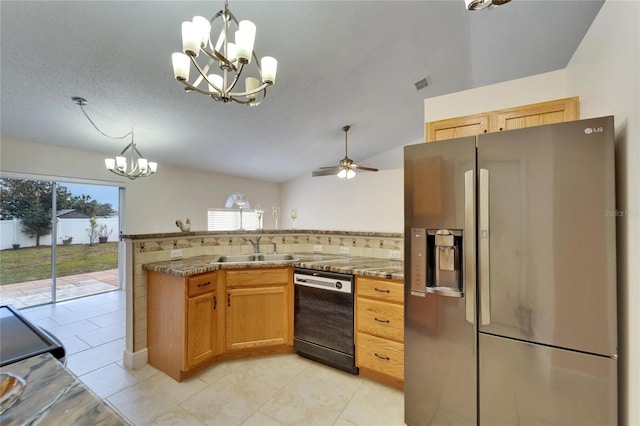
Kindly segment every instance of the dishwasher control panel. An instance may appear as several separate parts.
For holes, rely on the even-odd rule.
[[[296,268],[294,272],[294,284],[331,291],[346,293],[353,293],[353,275],[335,273],[322,271],[318,271]]]

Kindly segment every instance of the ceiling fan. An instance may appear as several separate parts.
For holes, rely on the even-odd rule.
[[[361,171],[367,171],[378,172],[377,168],[366,167],[355,164],[348,156],[347,152],[348,146],[347,137],[347,133],[351,126],[347,125],[341,128],[345,133],[345,157],[340,161],[338,166],[326,167],[321,167],[317,170],[312,172],[312,177],[331,175],[336,175],[343,180],[345,178],[350,179],[356,176],[356,170]]]

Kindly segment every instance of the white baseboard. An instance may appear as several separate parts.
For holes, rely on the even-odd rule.
[[[148,358],[148,353],[147,348],[144,349],[137,352],[132,352],[125,350],[123,354],[123,363],[126,368],[133,369],[138,369],[143,367],[147,364]]]

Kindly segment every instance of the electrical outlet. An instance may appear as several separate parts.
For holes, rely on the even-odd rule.
[[[158,226],[153,226],[152,231],[154,233],[159,233],[160,231],[160,227]]]
[[[171,259],[178,258],[182,257],[182,250],[180,249],[174,249],[176,250],[171,250],[170,255]]]
[[[323,246],[321,245],[314,245],[314,252],[322,252],[323,250]]]
[[[350,250],[349,251],[349,247],[340,247],[340,254],[349,254]]]
[[[401,259],[401,251],[399,250],[389,250],[389,257],[392,259]]]

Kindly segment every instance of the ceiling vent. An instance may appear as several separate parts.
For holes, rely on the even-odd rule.
[[[431,85],[431,78],[428,76],[415,83],[416,90],[420,90],[426,87]]]

